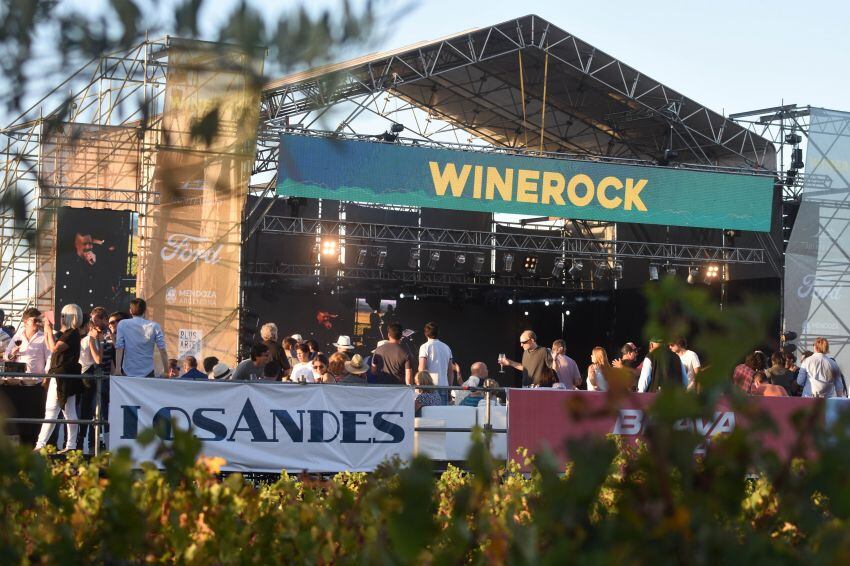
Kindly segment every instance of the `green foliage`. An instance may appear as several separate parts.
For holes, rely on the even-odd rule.
[[[721,392],[728,392],[727,383],[709,374],[697,395],[663,390],[651,411],[653,419],[641,444],[631,445],[616,439],[584,440],[570,444],[571,462],[562,471],[546,453],[533,458],[523,451],[505,465],[492,461],[479,430],[464,470],[453,467],[436,476],[429,461],[388,462],[373,473],[341,473],[330,479],[282,475],[275,483],[253,484],[238,474],[220,477],[221,460],[201,457],[197,439],[175,430],[175,442],[157,448],[164,468],[133,470],[126,450],[88,461],[73,453],[67,460],[50,460],[0,441],[0,519],[6,527],[0,533],[0,559],[3,563],[91,561],[96,562],[265,563],[272,560],[297,563],[448,564],[768,563],[846,563],[850,555],[850,483],[844,464],[850,443],[850,411],[827,430],[814,426],[822,414],[799,414],[793,459],[784,461],[741,427],[703,447],[704,438],[676,425],[679,419],[706,414]],[[712,347],[728,347],[715,333],[741,341],[730,347],[737,352],[757,341],[769,309],[757,301],[716,315],[704,298],[666,281],[649,292],[652,312],[664,318],[666,327],[690,332],[723,372],[735,361]],[[772,425],[767,418],[749,411],[756,427]],[[747,411],[746,399],[736,398],[737,410]]]

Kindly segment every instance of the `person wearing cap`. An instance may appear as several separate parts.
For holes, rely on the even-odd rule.
[[[398,384],[412,384],[414,361],[410,353],[401,343],[403,332],[401,325],[397,323],[390,323],[387,328],[387,340],[382,340],[373,352],[372,361],[374,375],[385,374],[379,377],[381,381],[389,382],[389,377]],[[377,366],[381,366],[380,371]]]
[[[219,362],[214,366],[212,370],[210,379],[221,380],[228,380],[232,373],[231,369],[224,362]]]
[[[350,337],[346,335],[340,335],[337,341],[332,344],[337,350],[338,353],[345,353],[350,355],[355,348],[353,345]]]
[[[347,373],[340,381],[340,383],[347,384],[353,384],[366,385],[366,374],[368,367],[360,354],[354,354],[349,362],[345,362],[344,366]]]
[[[637,392],[655,392],[666,386],[687,387],[688,381],[686,370],[679,357],[666,347],[660,347],[664,341],[659,337],[652,337],[649,342],[649,351],[642,365]]]

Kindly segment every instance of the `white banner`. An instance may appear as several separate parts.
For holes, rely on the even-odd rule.
[[[414,392],[411,388],[338,385],[310,385],[267,383],[249,383],[122,377],[113,377],[110,386],[109,420],[110,426],[110,450],[129,446],[136,462],[154,461],[155,443],[142,447],[136,440],[140,432],[153,427],[161,439],[167,442],[173,439],[172,419],[179,428],[190,429],[202,442],[202,454],[208,457],[220,457],[226,460],[223,471],[302,472],[372,471],[379,464],[395,455],[405,460],[412,457],[414,444]]]

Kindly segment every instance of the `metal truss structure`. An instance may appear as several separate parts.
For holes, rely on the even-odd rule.
[[[764,249],[641,242],[572,237],[567,239],[560,233],[523,234],[405,226],[267,216],[263,220],[262,232],[275,234],[308,235],[345,239],[346,243],[406,243],[425,246],[429,249],[492,251],[492,250],[564,255],[568,257],[583,257],[607,261],[613,249],[617,258],[641,258],[674,265],[692,265],[707,262],[750,264],[764,263]],[[520,229],[524,226],[505,223],[502,227]]]

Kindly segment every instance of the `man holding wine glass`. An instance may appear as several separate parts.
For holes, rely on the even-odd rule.
[[[543,378],[543,371],[547,366],[549,355],[547,349],[539,346],[537,342],[537,335],[531,330],[525,330],[520,337],[520,344],[523,350],[523,354],[521,363],[513,361],[505,357],[499,356],[499,363],[501,367],[510,366],[521,372],[521,380],[514,379],[514,387],[524,387],[536,382],[540,382]]]

